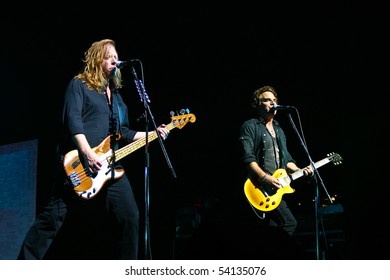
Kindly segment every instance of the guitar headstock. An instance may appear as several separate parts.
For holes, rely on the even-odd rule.
[[[180,109],[180,114],[174,115],[176,114],[172,111],[170,112],[171,116],[172,124],[180,129],[184,127],[188,122],[192,122],[192,123],[196,121],[196,118],[194,114],[190,114],[189,111],[189,109],[184,110],[183,108],[181,111]]]
[[[341,164],[342,159],[343,160],[341,156],[337,153],[329,153],[328,155],[327,153],[327,158],[336,165]]]

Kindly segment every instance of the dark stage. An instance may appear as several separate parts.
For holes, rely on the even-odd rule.
[[[171,122],[171,110],[176,114],[185,109],[196,116],[196,121],[174,130],[164,144],[170,162],[178,177],[174,178],[158,141],[151,142],[149,175],[150,205],[150,249],[152,259],[316,259],[316,245],[320,246],[320,259],[382,259],[384,251],[390,249],[386,209],[390,187],[381,174],[384,159],[389,155],[388,142],[384,134],[388,126],[385,106],[389,100],[387,92],[389,57],[388,15],[378,7],[362,7],[342,1],[328,1],[323,4],[260,4],[256,7],[247,6],[218,8],[202,7],[133,7],[124,15],[118,15],[119,8],[103,11],[95,7],[24,7],[16,12],[5,13],[0,20],[3,27],[1,50],[1,75],[3,83],[1,107],[1,146],[32,140],[38,143],[36,187],[36,214],[40,211],[49,197],[53,173],[62,99],[67,82],[81,69],[83,52],[95,41],[108,37],[116,41],[120,60],[140,59],[143,67],[136,66],[137,73],[142,78],[151,101],[151,110],[157,124]],[[285,196],[298,219],[299,226],[296,235],[291,237],[271,228],[264,228],[249,207],[243,192],[245,178],[237,155],[238,131],[241,123],[249,117],[250,97],[254,90],[266,84],[272,85],[278,90],[281,104],[297,107],[299,114],[291,113],[295,125],[302,131],[311,157],[315,163],[333,152],[342,155],[342,163],[338,165],[329,164],[318,169],[320,177],[317,184],[298,180],[292,184],[296,192]],[[73,225],[65,225],[47,258],[60,259],[100,259],[109,256],[110,233],[104,220],[94,217],[100,234],[91,238],[91,243],[75,242]],[[127,173],[136,194],[141,214],[140,258],[144,258],[145,150],[141,149],[124,160],[131,173]],[[121,93],[129,108],[130,120],[134,128],[144,130],[146,125],[139,118],[144,112],[129,68],[122,68],[125,87]],[[307,165],[309,160],[288,117],[288,112],[280,111],[277,116],[287,134],[289,150],[301,166]],[[320,219],[315,219],[317,189],[319,195]],[[81,229],[87,236],[92,228],[85,226]],[[319,228],[319,243],[316,242],[316,224]],[[335,198],[333,205],[328,197]]]

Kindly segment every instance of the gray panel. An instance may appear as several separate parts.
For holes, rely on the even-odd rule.
[[[0,259],[7,260],[16,259],[22,242],[27,231],[35,219],[36,199],[37,156],[38,140],[31,140],[22,142],[0,146],[0,235]]]

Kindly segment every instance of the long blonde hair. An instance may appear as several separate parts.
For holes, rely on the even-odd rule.
[[[74,77],[79,78],[87,83],[89,89],[94,89],[102,94],[105,90],[108,84],[108,80],[106,76],[102,65],[103,61],[107,54],[107,47],[111,45],[115,47],[115,42],[110,39],[105,39],[93,43],[89,49],[84,53],[84,60],[83,58],[84,66],[83,71]],[[111,79],[117,89],[122,87],[122,80],[121,76],[120,69],[116,68],[116,73]]]

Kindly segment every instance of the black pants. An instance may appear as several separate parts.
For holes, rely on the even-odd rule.
[[[293,234],[297,226],[297,221],[296,219],[290,210],[287,204],[284,200],[282,200],[278,207],[272,211],[266,213],[266,218],[268,215],[268,220],[270,225],[273,226],[277,226],[283,228],[289,235]]]
[[[79,199],[73,190],[63,191],[53,197],[38,216],[29,230],[26,235],[21,248],[18,259],[44,259],[46,254],[64,223],[66,219],[72,221],[78,221],[82,224],[94,221],[93,217],[101,215],[110,219],[109,225],[113,226],[106,230],[112,231],[113,235],[113,246],[112,250],[114,259],[138,259],[139,221],[139,210],[130,184],[125,173],[121,178],[106,182],[101,191],[93,198],[89,200],[83,200]],[[74,236],[72,236],[74,242],[77,242],[81,248],[88,243],[89,236],[82,234],[76,230]],[[64,185],[59,188],[65,188]]]

